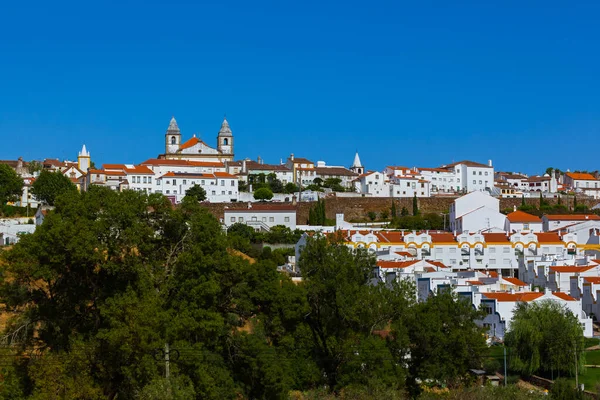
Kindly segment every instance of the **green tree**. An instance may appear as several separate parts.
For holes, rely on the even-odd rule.
[[[401,210],[400,215],[403,217],[405,217],[409,215],[409,213],[406,207],[403,206]]]
[[[258,189],[254,191],[254,199],[261,201],[264,201],[269,200],[273,198],[273,192],[268,188],[264,187]]]
[[[389,216],[389,212],[386,210],[382,210],[380,213],[380,218],[383,220],[387,220]]]
[[[413,390],[418,390],[414,380],[434,379],[451,385],[457,383],[470,368],[480,368],[487,349],[483,329],[477,326],[474,321],[482,317],[482,312],[473,309],[471,302],[466,299],[460,298],[449,290],[442,290],[425,301],[417,304],[414,310],[413,316],[414,320],[408,325],[409,335],[412,342],[410,367]]]
[[[5,164],[0,164],[0,205],[3,205],[9,202],[17,201],[23,190],[23,181],[13,169],[9,166]]]
[[[198,185],[194,185],[188,189],[185,194],[186,197],[190,196],[189,197],[197,201],[201,202],[206,200],[206,193],[205,189]]]
[[[412,205],[413,209],[413,216],[415,216],[419,215],[418,201],[417,199],[416,192],[413,197]]]
[[[585,364],[584,341],[583,332],[576,316],[571,313],[565,306],[553,301],[545,301],[519,304],[514,314],[510,329],[505,336],[505,342],[511,353],[511,369],[526,375],[531,375],[540,371],[555,375],[566,374],[573,375],[575,370],[575,354],[577,354],[579,367],[581,370]]]
[[[55,205],[58,197],[62,195],[75,193],[77,190],[76,186],[71,182],[69,178],[59,171],[55,172],[42,171],[39,176],[32,185],[31,192],[37,199],[49,205]]]
[[[285,193],[290,194],[297,192],[298,192],[299,189],[298,186],[291,182],[290,182],[285,185],[284,190]]]
[[[308,220],[309,225],[326,225],[326,220],[325,201],[321,199],[318,199],[314,206],[310,208],[309,213],[309,222]]]
[[[372,271],[376,264],[375,257],[363,249],[353,251],[342,243],[337,243],[319,236],[309,238],[298,263],[303,276],[308,308],[304,318],[310,329],[311,349],[329,387],[332,391],[351,384],[367,386],[383,385],[389,387],[400,387],[404,379],[404,370],[399,363],[407,354],[407,336],[401,330],[394,334],[394,344],[382,339],[377,333],[386,329],[391,321],[400,321],[408,312],[414,300],[414,287],[406,281],[371,285]]]
[[[367,214],[368,218],[372,221],[375,221],[377,217],[377,213],[373,211],[369,211]]]
[[[397,212],[396,205],[394,200],[392,200],[392,203],[390,211],[391,219],[394,220],[397,216]]]
[[[573,200],[573,208],[574,212],[575,210],[576,209],[578,205],[577,203],[577,199],[576,195],[574,195]]]
[[[313,184],[314,184],[320,187],[321,186],[322,186],[324,182],[322,178],[316,177],[318,178],[313,179]]]
[[[238,183],[238,188],[240,192],[247,192],[248,190],[248,186],[247,182],[243,181],[244,180],[239,180]]]

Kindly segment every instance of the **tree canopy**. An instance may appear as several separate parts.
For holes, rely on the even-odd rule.
[[[272,190],[266,187],[261,188],[257,189],[254,192],[254,199],[262,201],[269,200],[273,198],[273,194]]]
[[[505,342],[511,353],[511,369],[526,375],[532,375],[539,371],[557,376],[562,374],[573,375],[575,371],[575,356],[577,356],[579,370],[585,366],[584,338],[582,329],[576,316],[563,305],[553,301],[541,301],[543,302],[521,303],[516,309],[510,326],[510,330],[506,333]]]
[[[23,189],[23,180],[16,172],[16,171],[9,166],[5,164],[0,164],[0,205],[3,205],[10,201],[16,201],[22,193]]]
[[[194,185],[188,189],[185,194],[186,198],[188,196],[200,202],[206,200],[206,193],[205,189],[198,185]]]
[[[71,192],[76,192],[77,188],[70,180],[69,178],[59,171],[54,172],[42,171],[39,176],[32,185],[31,193],[39,200],[49,205],[54,205],[58,197],[63,194]]]

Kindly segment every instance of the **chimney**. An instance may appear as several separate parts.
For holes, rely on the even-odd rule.
[[[242,162],[242,172],[245,173],[247,172],[247,167],[246,160],[245,158]]]
[[[294,194],[292,197],[292,205],[294,205],[294,207],[297,203],[297,196]]]
[[[290,159],[291,160],[293,161],[294,159],[294,154],[292,153],[291,152]]]
[[[513,211],[517,211],[517,207],[515,204],[513,207]]]
[[[252,207],[252,206],[251,202],[248,202],[247,207],[249,209],[253,208]]]
[[[488,161],[488,166],[490,167],[494,166],[492,165],[492,161],[490,158]]]

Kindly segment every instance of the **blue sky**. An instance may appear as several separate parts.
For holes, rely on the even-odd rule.
[[[464,159],[485,162],[491,158],[498,169],[536,173],[548,167],[596,170],[600,127],[600,35],[600,2],[468,1],[301,1],[234,1],[10,2],[2,6],[0,53],[0,159],[74,158],[84,142],[97,162],[140,162],[164,151],[164,132],[174,114],[186,139],[195,133],[213,146],[224,113],[228,118],[236,139],[236,158],[261,156],[266,162],[275,163],[291,154],[334,165],[350,165],[357,148],[367,169],[382,169],[385,165],[434,166]]]

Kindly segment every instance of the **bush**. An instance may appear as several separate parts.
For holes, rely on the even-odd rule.
[[[263,201],[269,200],[273,198],[273,193],[270,188],[265,187],[257,189],[254,193],[254,197],[256,200]]]
[[[558,400],[578,400],[583,399],[582,393],[574,387],[573,383],[568,380],[564,378],[557,378],[554,382],[550,390],[551,398]]]

